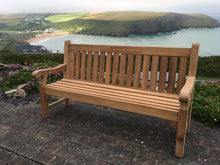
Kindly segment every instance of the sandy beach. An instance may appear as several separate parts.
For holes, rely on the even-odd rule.
[[[59,36],[71,34],[72,33],[66,32],[55,32],[51,33],[43,33],[35,35],[36,36],[25,41],[28,42],[30,44],[32,44],[39,41],[49,38],[51,38]]]

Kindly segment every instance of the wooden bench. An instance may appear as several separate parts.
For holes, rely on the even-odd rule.
[[[110,107],[116,109],[167,119],[176,130],[176,139],[175,156],[183,158],[186,133],[190,127],[191,109],[198,56],[199,44],[193,44],[191,48],[149,47],[119,46],[89,45],[73,44],[69,41],[65,41],[64,50],[64,63],[54,68],[34,71],[32,75],[39,79],[39,84],[41,105],[41,109],[43,118],[49,118],[48,96],[53,95],[66,98],[66,105],[70,104],[72,99],[82,102]],[[47,74],[63,71],[64,76],[62,80],[47,85]],[[167,73],[169,71],[168,82],[165,81]],[[151,71],[150,80],[148,80],[149,71]],[[159,82],[157,82],[157,75],[159,71]],[[185,81],[186,75],[188,69],[188,77]],[[178,81],[175,80],[178,71]],[[140,80],[140,74],[142,74],[142,80]]]

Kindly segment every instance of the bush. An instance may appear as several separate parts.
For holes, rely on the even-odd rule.
[[[215,125],[216,123],[220,122],[220,82],[219,80],[211,83],[200,84],[196,83],[195,85],[195,89],[193,101],[192,110],[192,118],[198,121],[207,126],[211,127]]]
[[[2,52],[4,51],[0,52],[0,59],[1,59],[0,63],[9,64],[13,64],[17,63],[23,65],[27,65],[35,63],[47,63],[51,61],[51,62],[59,64],[63,63],[63,54],[57,53],[38,54],[23,54],[11,52]]]
[[[0,81],[0,85],[1,91],[6,91],[12,89],[17,88],[17,86],[22,84],[26,84],[25,91],[29,94],[34,93],[38,93],[39,91],[39,86],[38,82],[39,80],[31,76],[32,72],[36,70],[54,67],[56,65],[53,63],[49,63],[53,66],[49,66],[45,64],[41,64],[44,66],[39,66],[35,65],[31,66],[25,66],[18,64],[13,64],[9,65],[9,72],[7,77],[5,78],[1,78]],[[63,77],[62,72],[58,73],[50,74],[48,76],[47,83],[51,83],[56,81],[62,78]]]

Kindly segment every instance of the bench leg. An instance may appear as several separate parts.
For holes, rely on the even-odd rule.
[[[48,101],[49,95],[46,95],[41,92],[40,91],[40,95],[41,109],[42,117],[44,118],[48,118],[49,116],[49,112]]]
[[[188,116],[187,110],[180,110],[177,123],[177,128],[176,139],[175,156],[180,157],[178,158],[182,158],[184,154],[184,148],[185,144],[186,132],[187,120],[187,114]]]
[[[67,98],[66,97],[65,103],[67,106],[71,105],[71,99]]]
[[[192,106],[192,100],[191,100],[189,109],[188,114],[188,120],[187,129],[187,133],[189,133],[190,129],[191,122],[191,118]]]

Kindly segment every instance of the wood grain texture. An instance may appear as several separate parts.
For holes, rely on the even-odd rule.
[[[81,80],[85,80],[85,76],[86,66],[86,53],[84,50],[82,53],[81,66],[81,73],[80,71],[81,75],[80,76]]]
[[[75,66],[75,52],[74,51],[70,51],[70,58],[69,62],[70,60],[69,67],[69,78],[72,79],[74,78]]]
[[[76,51],[76,58],[75,71],[75,79],[79,79],[80,73],[80,52],[78,51]]]
[[[165,88],[166,77],[167,71],[168,62],[168,58],[167,56],[163,56],[162,58],[161,56],[160,65],[160,69],[159,78],[158,91],[160,92],[164,92]]]
[[[135,88],[139,88],[140,84],[140,75],[142,63],[142,55],[136,55],[135,64],[134,80],[134,84],[133,87]]]
[[[141,88],[143,89],[147,89],[148,85],[149,70],[150,62],[150,56],[146,55],[144,57],[143,66],[142,77],[142,81]]]
[[[66,40],[68,41],[65,41],[64,46],[64,64],[66,64],[68,66],[66,71],[65,69],[63,72],[63,77],[65,78],[69,78],[69,63],[70,61],[69,56],[70,58],[69,54],[70,52],[69,51],[69,47],[71,43],[70,40]]]
[[[171,57],[169,65],[169,75],[168,80],[167,93],[174,93],[175,83],[176,77],[176,73],[178,58],[176,57]]]
[[[91,81],[91,77],[92,63],[92,52],[88,52],[87,59],[87,67],[86,72],[87,70],[86,79],[87,81]]]
[[[119,86],[123,87],[124,85],[125,70],[126,68],[126,54],[121,54],[120,59],[120,64],[119,79]]]
[[[105,80],[105,84],[108,84],[106,85],[110,84],[111,75],[111,71],[112,57],[112,53],[110,52],[107,53],[106,62],[106,67]]]
[[[112,85],[117,85],[118,76],[119,62],[119,55],[117,52],[115,55],[114,53],[113,60],[113,64],[112,79]]]
[[[99,58],[98,52],[94,52],[93,66],[92,77],[93,75],[93,82],[97,82],[98,70],[98,56]]]
[[[178,77],[177,86],[176,93],[179,94],[180,92],[180,91],[184,85],[185,83],[187,68],[188,58],[184,57],[182,57],[180,58],[179,69]]]
[[[151,70],[150,85],[150,90],[152,91],[156,91],[157,78],[158,66],[159,60],[159,56],[154,56],[152,57]]]
[[[196,75],[197,64],[198,60],[199,44],[192,44],[191,54],[190,58],[189,71],[188,76],[191,76],[195,77]]]
[[[128,57],[127,70],[126,83],[126,87],[128,87],[128,88],[132,86],[133,71],[134,61],[134,55],[129,54]]]
[[[186,48],[168,47],[153,47],[135,46],[122,46],[104,45],[95,45],[77,44],[71,44],[70,46],[70,50],[90,51],[105,52],[110,52],[126,54],[145,54],[163,56],[178,56],[189,57],[191,53],[191,48]]]
[[[100,56],[100,60],[99,75],[99,83],[103,83],[104,81],[104,77],[105,63],[105,53],[103,52],[101,52]]]

